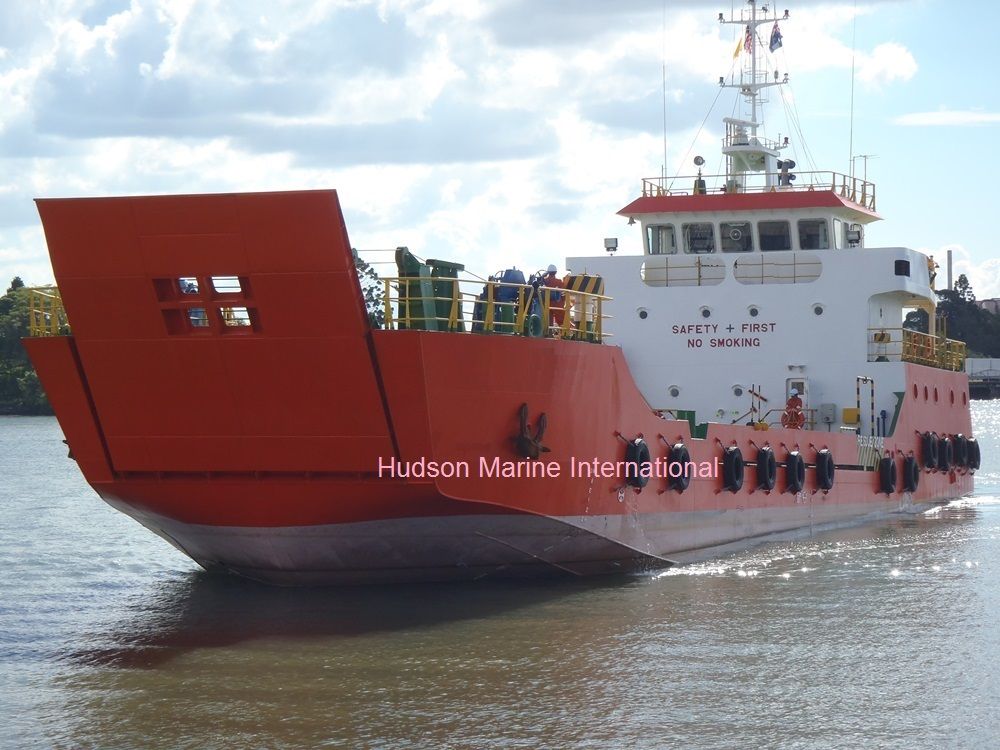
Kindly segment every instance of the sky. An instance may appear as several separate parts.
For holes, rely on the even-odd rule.
[[[33,198],[337,188],[352,244],[363,251],[407,245],[416,255],[456,260],[482,275],[513,265],[531,271],[567,257],[603,253],[603,238],[618,237],[622,253],[641,253],[640,230],[615,213],[639,195],[642,177],[666,173],[690,175],[694,155],[703,155],[708,171],[720,171],[721,118],[735,112],[733,91],[720,91],[717,78],[730,75],[737,27],[719,25],[717,15],[746,7],[740,0],[179,0],[26,0],[0,3],[0,290],[15,274],[31,285],[53,281]],[[781,0],[783,45],[767,65],[789,75],[790,84],[772,98],[764,117],[768,135],[793,135],[790,154],[799,167],[848,172],[854,154],[856,170],[876,183],[878,212],[885,218],[866,232],[869,246],[910,246],[942,258],[953,249],[956,275],[966,273],[978,298],[1000,297],[996,194],[1000,173],[1000,88],[983,80],[993,73],[1000,5],[993,2],[932,3],[926,0],[833,3]],[[786,110],[798,113],[798,130],[785,119]]]

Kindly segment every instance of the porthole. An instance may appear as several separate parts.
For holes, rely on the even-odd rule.
[[[962,402],[963,406],[966,405],[967,405],[967,397],[966,393],[963,392],[962,395]]]
[[[706,307],[700,308],[701,316],[704,318],[710,318],[712,313],[710,308]]]
[[[749,315],[752,317],[757,317],[759,314],[759,308],[756,306],[750,306],[749,309]]]
[[[680,387],[673,385],[669,387],[668,391],[671,397],[675,398],[679,396],[680,392]]]
[[[917,384],[913,384],[913,396],[915,399],[918,398],[918,388]]]
[[[824,314],[824,306],[820,304],[816,304],[812,307],[814,314],[818,316]]]
[[[939,399],[938,388],[936,387],[935,386],[933,394],[934,398],[934,402],[937,403]]]
[[[954,405],[955,403],[955,394],[953,389],[952,389],[949,396],[950,400],[950,405]]]
[[[645,308],[640,308],[637,313],[639,318],[643,320],[647,319],[648,317],[648,312]]]
[[[924,401],[927,401],[929,397],[929,393],[928,388],[925,384],[923,391],[923,397]]]
[[[743,395],[744,391],[741,385],[734,385],[732,390],[735,397],[740,397]]]

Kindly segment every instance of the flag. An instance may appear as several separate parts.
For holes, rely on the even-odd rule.
[[[769,48],[772,53],[778,48],[782,47],[782,36],[777,21],[775,21],[770,37]]]
[[[738,38],[737,42],[736,47],[733,54],[733,58],[734,60],[738,58],[742,50],[743,44],[743,40]]]
[[[752,53],[754,32],[750,24],[748,24],[746,28],[746,32],[743,47],[746,52]]]

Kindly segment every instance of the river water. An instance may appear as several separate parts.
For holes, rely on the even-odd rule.
[[[982,748],[1000,743],[1000,403],[974,402],[974,430],[984,447],[975,496],[928,513],[761,547],[697,566],[633,578],[534,583],[288,590],[205,574],[173,548],[99,501],[68,459],[54,418],[0,418],[0,743],[2,748],[805,748]]]

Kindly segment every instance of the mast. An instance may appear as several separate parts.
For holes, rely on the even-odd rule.
[[[728,20],[719,12],[719,24],[737,25],[745,29],[743,49],[750,54],[749,80],[747,80],[745,67],[741,71],[738,83],[733,80],[727,84],[724,77],[719,78],[720,87],[738,89],[749,106],[750,120],[725,117],[726,131],[723,152],[727,157],[727,192],[739,192],[744,188],[747,173],[764,172],[768,186],[778,185],[778,157],[780,150],[788,145],[787,137],[781,144],[758,136],[759,123],[758,116],[761,90],[774,86],[785,85],[788,81],[787,72],[780,81],[776,70],[773,81],[766,80],[766,74],[758,76],[758,59],[757,30],[759,26],[771,23],[776,24],[779,19],[775,11],[769,17],[766,3],[760,9],[762,15],[758,16],[757,0],[747,0],[749,15],[744,9],[738,19],[734,16]],[[781,20],[787,20],[790,14],[785,10]]]

